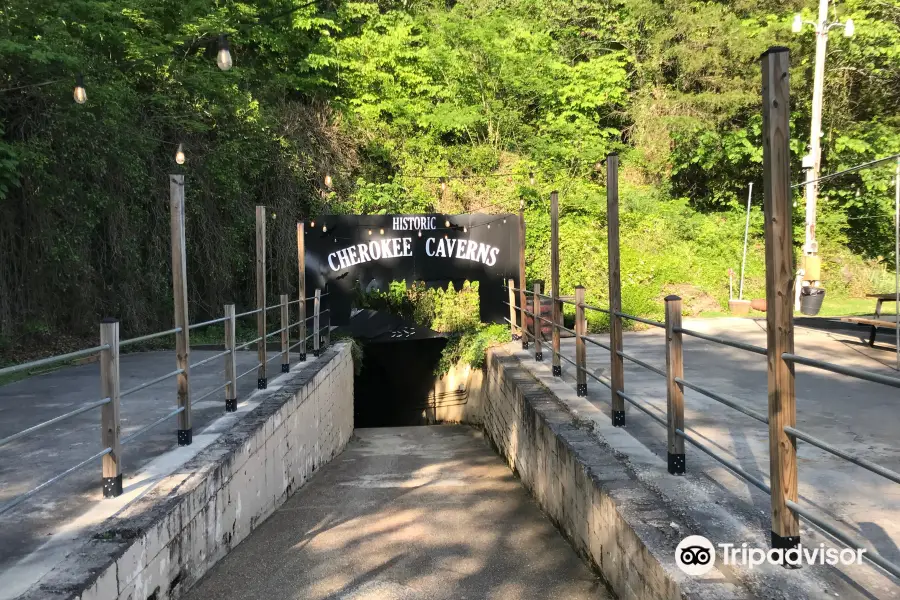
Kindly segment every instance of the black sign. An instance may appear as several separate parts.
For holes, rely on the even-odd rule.
[[[307,223],[305,229],[306,290],[328,289],[327,304],[333,326],[346,324],[350,316],[355,291],[386,290],[391,281],[405,280],[408,286],[418,280],[432,287],[453,284],[458,290],[464,281],[479,281],[481,320],[485,322],[503,322],[503,316],[508,315],[502,283],[508,278],[518,278],[518,217],[510,214],[493,215],[481,214],[446,215],[427,214],[423,215],[331,215]]]

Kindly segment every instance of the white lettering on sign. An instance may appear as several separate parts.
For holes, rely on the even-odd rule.
[[[326,259],[332,271],[343,270],[355,265],[383,259],[413,256],[413,237],[380,239],[358,244],[330,253]],[[425,241],[425,252],[427,256],[479,262],[487,266],[495,266],[500,249],[491,245],[464,239],[427,237]]]
[[[436,217],[414,216],[416,217],[393,217],[393,229],[398,231],[417,230],[433,230],[437,229],[436,222]]]

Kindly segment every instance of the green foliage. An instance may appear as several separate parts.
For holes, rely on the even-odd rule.
[[[485,325],[479,324],[478,326],[464,332],[451,335],[443,352],[436,374],[441,375],[446,373],[455,365],[462,363],[478,369],[484,367],[487,349],[492,346],[508,342],[510,338],[509,326],[497,324]]]

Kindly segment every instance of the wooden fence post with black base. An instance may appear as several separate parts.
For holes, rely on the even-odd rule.
[[[313,353],[316,358],[320,355],[320,317],[321,295],[321,290],[317,288],[314,295],[313,329]]]
[[[289,352],[289,317],[288,294],[281,294],[280,299],[281,345],[282,360],[281,369],[281,373],[288,373],[290,369]]]
[[[542,353],[541,332],[541,322],[539,316],[541,313],[541,303],[540,301],[541,285],[540,281],[533,284],[532,309],[533,316],[532,319],[533,323],[534,345],[534,357],[535,361],[542,361],[543,357]]]
[[[261,338],[257,345],[258,359],[259,364],[257,385],[260,390],[267,388],[267,352],[266,323],[267,319],[266,302],[266,219],[265,206],[256,206],[256,285],[257,307],[259,311],[257,315],[257,337]]]
[[[524,201],[520,200],[519,219],[519,289],[521,334],[522,349],[527,350],[529,346],[528,336],[525,335],[527,322],[525,313],[526,309],[526,279],[525,266],[526,226],[524,214]]]
[[[299,353],[298,360],[302,362],[306,361],[306,346],[307,329],[305,271],[305,227],[303,222],[297,222],[297,246],[298,262],[299,284],[298,300],[299,312],[298,316],[299,326]]]
[[[558,191],[553,191],[550,196],[551,204],[551,254],[550,258],[551,274],[551,316],[552,324],[551,329],[552,335],[551,339],[552,347],[552,374],[558,377],[562,375],[560,353],[561,346],[559,326],[561,322],[561,315],[559,299],[559,240]]]
[[[785,426],[795,427],[796,421],[794,365],[783,358],[784,353],[794,353],[793,308],[795,273],[793,257],[792,208],[790,183],[789,86],[789,53],[786,47],[772,47],[761,56],[763,120],[763,165],[766,269],[768,396],[772,542],[773,548],[788,549],[797,547],[800,543],[799,516],[787,507],[787,501],[798,502],[798,487],[796,439],[784,431]]]
[[[514,280],[511,278],[507,280],[509,309],[510,311],[510,327],[511,337],[514,342],[521,337],[517,332],[515,299]]]
[[[225,399],[225,412],[235,412],[237,408],[236,360],[235,352],[236,344],[236,312],[234,304],[226,304],[224,310],[226,319],[224,323],[225,327],[225,349],[230,351],[225,357],[225,374],[226,378]]]
[[[585,291],[584,287],[579,285],[575,287],[575,322],[576,344],[576,388],[577,396],[582,397],[587,396],[586,353],[586,348],[584,338],[586,334],[585,299]]]
[[[683,351],[681,327],[682,307],[682,299],[675,295],[665,297],[666,355],[668,446],[668,473],[673,474],[685,474],[685,460],[684,439],[677,434],[677,430],[684,431],[684,397],[682,384],[677,382],[676,378],[683,379]]]
[[[111,448],[110,452],[102,457],[102,478],[104,498],[119,497],[123,492],[122,475],[121,466],[122,462],[120,436],[120,389],[119,366],[119,323],[117,319],[108,318],[101,321],[100,330],[100,344],[110,346],[102,351],[100,357],[101,396],[110,400],[101,407],[101,442],[104,448]]]
[[[176,357],[177,368],[182,372],[176,376],[178,408],[184,409],[178,414],[178,445],[183,446],[192,444],[192,429],[189,370],[189,355],[190,351],[186,264],[184,205],[184,175],[170,175],[170,204],[172,251],[173,296],[174,300],[174,323],[177,330],[175,335]]]
[[[611,400],[612,422],[613,426],[625,426],[625,402],[619,392],[624,392],[624,358],[619,354],[623,349],[623,334],[621,312],[621,286],[620,273],[618,195],[618,155],[611,154],[607,156],[607,211],[610,325]]]

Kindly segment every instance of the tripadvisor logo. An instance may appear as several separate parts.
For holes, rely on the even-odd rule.
[[[789,549],[767,549],[751,547],[745,542],[739,545],[732,543],[719,543],[717,546],[724,565],[743,565],[752,569],[765,563],[773,565],[788,565],[796,567],[803,565],[846,565],[861,564],[865,549],[846,549],[827,548],[821,543],[818,547],[800,546]],[[713,569],[716,557],[716,547],[705,536],[693,535],[683,539],[676,548],[675,555],[676,563],[680,569],[688,575],[697,576],[705,574]]]

